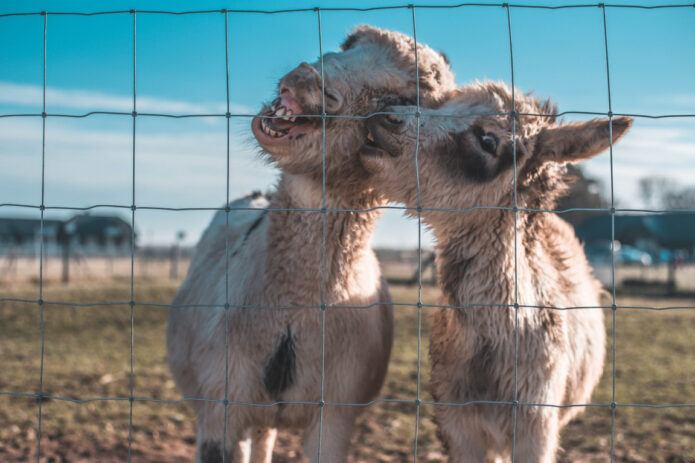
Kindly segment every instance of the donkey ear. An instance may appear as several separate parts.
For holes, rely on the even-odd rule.
[[[581,123],[572,123],[553,127],[545,128],[538,134],[535,148],[536,154],[545,161],[564,162],[574,162],[590,158],[609,148],[610,144],[610,127],[611,121],[607,119],[596,119]],[[614,143],[625,134],[632,124],[632,118],[626,117],[617,117],[612,119],[612,142]]]

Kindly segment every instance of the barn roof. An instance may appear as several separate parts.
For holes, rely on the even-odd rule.
[[[665,214],[637,215],[615,215],[615,239],[626,244],[633,244],[640,239],[652,239],[658,242],[661,246],[674,249],[681,248],[692,248],[695,244],[695,214],[679,213]],[[586,242],[611,240],[611,215],[605,214],[588,219],[576,228],[577,237]]]
[[[80,238],[88,237],[131,238],[131,224],[117,216],[95,215],[79,215],[66,220],[44,219],[44,235],[54,235],[66,230]],[[41,220],[37,218],[0,217],[0,237],[16,241],[32,239],[40,233],[41,225]]]
[[[31,238],[40,233],[41,223],[40,219],[14,218],[4,217],[0,217],[0,237],[25,238]],[[44,219],[44,233],[50,229],[57,229],[63,222],[59,220],[48,220]]]

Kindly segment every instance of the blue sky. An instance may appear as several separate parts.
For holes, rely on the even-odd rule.
[[[659,10],[607,9],[608,38],[613,111],[619,113],[662,114],[695,114],[695,7]],[[224,15],[218,13],[182,16],[137,14],[137,87],[139,112],[190,113],[223,113],[226,103],[225,82]],[[523,90],[553,97],[562,111],[608,111],[602,9],[592,7],[554,11],[512,8],[515,83]],[[92,17],[48,16],[47,112],[81,114],[95,110],[130,111],[132,100],[132,15],[122,14]],[[225,199],[225,120],[138,118],[136,169],[136,201],[138,205],[178,207],[218,207]],[[123,116],[93,116],[79,119],[49,118],[47,122],[46,175],[46,205],[131,204],[131,119]],[[302,61],[314,61],[319,55],[317,16],[314,11],[271,15],[229,13],[230,98],[233,113],[253,113],[273,94],[277,80]],[[448,54],[460,85],[474,79],[511,80],[506,9],[492,6],[416,10],[418,40]],[[665,175],[684,185],[695,179],[695,118],[638,119],[629,135],[615,148],[615,190],[619,203],[629,208],[642,206],[635,187],[638,177],[653,174]],[[43,17],[37,16],[0,18],[0,114],[41,112]],[[0,203],[40,204],[41,118],[0,118]],[[0,14],[43,10],[83,12],[130,9],[189,10],[229,8],[270,10],[288,8],[393,5],[405,4],[389,0],[370,1],[220,2],[134,1],[88,1],[3,1]],[[248,191],[271,188],[278,174],[258,157],[248,118],[236,118],[232,122],[231,198]],[[323,51],[335,51],[351,28],[362,23],[413,33],[410,9],[369,12],[322,12]],[[143,242],[172,243],[177,229],[187,230],[187,242],[194,242],[212,213],[139,211],[135,219]],[[374,240],[376,246],[416,246],[416,223],[392,211],[381,223]],[[608,153],[585,164],[589,173],[609,184]],[[28,210],[3,207],[2,215],[32,215]],[[122,212],[101,208],[93,213]],[[566,120],[586,118],[567,115]]]

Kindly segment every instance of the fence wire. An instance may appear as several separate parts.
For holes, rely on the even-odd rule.
[[[607,18],[607,8],[648,10],[695,8],[695,4],[637,5],[604,4],[534,5],[503,3],[462,3],[451,5],[414,5],[380,6],[365,8],[307,8],[268,10],[244,10],[236,9],[176,11],[148,10],[123,10],[88,12],[28,12],[0,14],[1,21],[22,16],[43,16],[42,88],[42,113],[0,114],[0,118],[40,117],[42,121],[41,168],[41,204],[0,203],[0,208],[10,207],[40,210],[40,234],[38,299],[0,297],[0,302],[37,304],[40,317],[41,343],[40,371],[38,392],[0,391],[0,396],[22,397],[36,399],[38,404],[37,463],[41,457],[42,403],[48,399],[79,404],[103,401],[127,401],[129,406],[128,461],[131,461],[133,434],[133,410],[135,403],[153,403],[176,404],[198,401],[223,404],[224,408],[223,450],[226,447],[228,405],[271,407],[288,404],[319,406],[319,441],[317,458],[321,461],[321,442],[324,408],[328,406],[363,407],[383,403],[411,404],[415,406],[413,461],[417,461],[420,405],[447,406],[467,406],[477,404],[513,406],[512,461],[515,453],[517,409],[524,406],[564,408],[579,407],[600,407],[611,409],[610,460],[614,460],[615,418],[617,409],[628,407],[657,409],[695,407],[695,403],[657,404],[621,403],[616,400],[616,320],[618,310],[646,310],[650,311],[693,310],[695,306],[680,305],[661,307],[622,305],[616,304],[615,253],[611,252],[611,305],[565,307],[519,304],[518,294],[517,235],[517,217],[519,212],[567,213],[581,211],[610,213],[611,219],[611,248],[615,239],[615,214],[620,213],[695,213],[695,209],[615,208],[612,121],[615,116],[651,119],[695,118],[695,113],[661,114],[614,113],[612,109]],[[512,106],[509,112],[477,114],[510,116],[512,121],[513,143],[514,196],[513,207],[489,206],[484,205],[461,209],[422,207],[418,162],[420,123],[416,124],[415,155],[415,178],[417,194],[417,207],[388,205],[362,209],[328,208],[326,201],[326,120],[330,118],[366,119],[378,115],[405,115],[421,118],[420,108],[416,16],[417,9],[457,9],[466,7],[506,9],[508,31]],[[322,119],[322,208],[258,208],[230,206],[230,118],[254,118],[256,114],[231,113],[229,46],[229,14],[288,14],[312,11],[316,13],[319,45],[322,98],[322,113],[302,116]],[[220,304],[195,304],[177,305],[137,301],[135,291],[135,218],[137,209],[168,211],[225,211],[225,230],[229,231],[229,213],[237,210],[289,211],[315,212],[322,214],[321,305],[261,306],[229,303],[229,232],[225,239],[225,302]],[[608,101],[608,111],[565,111],[557,114],[523,113],[515,111],[515,85],[512,22],[512,9],[560,10],[599,7],[602,17]],[[321,11],[348,11],[361,12],[406,9],[411,11],[416,69],[416,112],[375,112],[365,115],[327,114],[325,106],[325,89]],[[518,312],[520,308],[563,310],[611,309],[612,327],[611,403],[558,404],[521,402],[517,396],[518,344]],[[203,114],[137,113],[137,79],[137,15],[196,15],[200,14],[221,14],[224,19],[226,113]],[[517,207],[516,116],[560,116],[564,115],[605,116],[609,118],[610,208],[578,207],[560,210]],[[463,402],[441,402],[421,399],[421,357],[422,309],[434,308],[474,310],[489,307],[514,308],[514,393],[512,401],[474,400]],[[422,303],[421,215],[423,211],[463,213],[480,209],[490,209],[514,212],[514,304],[507,304],[482,301],[460,306]],[[415,399],[378,398],[362,403],[349,403],[324,401],[325,357],[325,310],[354,309],[366,310],[383,305],[417,307],[417,374]],[[321,393],[318,401],[276,401],[269,404],[229,400],[229,311],[234,308],[266,310],[321,309]],[[376,210],[397,210],[417,212],[418,234],[417,276],[417,303],[383,301],[361,306],[332,305],[326,302],[326,213],[331,212],[363,213]],[[46,112],[46,48],[49,16],[132,15],[133,112],[91,111],[79,114],[51,113]],[[184,307],[192,309],[225,309],[225,377],[224,398],[185,397],[175,400],[136,397],[134,387],[134,310],[136,305],[146,307]],[[224,207],[167,207],[136,205],[136,122],[138,117],[185,118],[226,118],[226,201]],[[50,210],[87,211],[100,208],[128,209],[131,213],[130,296],[128,301],[89,302],[51,301],[43,299],[44,261],[44,214]],[[50,305],[86,308],[117,306],[130,306],[130,376],[128,397],[95,397],[75,398],[43,394],[45,338],[44,309]],[[87,118],[96,115],[132,117],[132,204],[95,204],[81,207],[45,204],[46,123],[48,118]],[[465,118],[471,115],[438,114],[427,117]],[[271,119],[284,116],[263,116]]]

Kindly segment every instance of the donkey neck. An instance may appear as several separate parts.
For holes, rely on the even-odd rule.
[[[299,292],[287,290],[288,296],[294,292],[295,298],[304,299],[293,303],[321,304],[320,296],[325,283],[326,296],[325,303],[331,304],[351,293],[350,283],[354,278],[350,275],[361,270],[356,267],[366,254],[371,255],[370,240],[380,214],[379,210],[360,212],[342,211],[346,209],[366,209],[382,204],[368,193],[349,202],[327,188],[325,202],[326,212],[321,211],[324,204],[322,186],[303,178],[282,174],[277,190],[273,194],[269,208],[278,210],[269,212],[267,270],[271,275],[271,281],[284,282],[293,288],[299,288]],[[338,213],[329,209],[341,209]]]
[[[513,212],[505,210],[478,210],[459,218],[457,223],[445,230],[435,230],[437,241],[436,253],[440,284],[446,304],[459,307],[478,306],[475,310],[467,311],[471,317],[475,317],[480,313],[489,313],[488,307],[499,313],[505,313],[504,307],[486,306],[488,304],[509,306],[515,302],[515,281],[517,274],[515,267],[524,254],[522,246],[525,222],[519,215],[515,224]],[[515,235],[518,245],[516,251],[514,245]],[[518,257],[515,261],[515,251]]]

